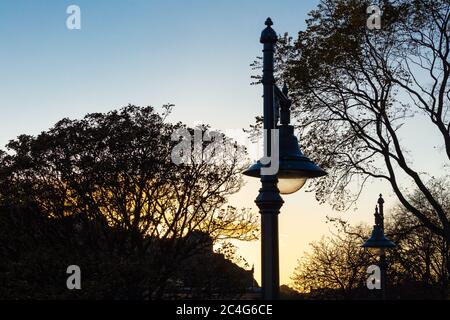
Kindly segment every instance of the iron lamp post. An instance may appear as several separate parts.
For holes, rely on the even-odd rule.
[[[381,286],[382,300],[386,299],[386,295],[387,277],[386,272],[388,266],[385,253],[385,249],[393,248],[397,245],[387,238],[384,233],[384,214],[383,210],[384,200],[380,193],[378,201],[378,207],[375,208],[375,224],[370,238],[366,240],[362,247],[376,250],[379,256],[379,266],[381,274]]]
[[[267,157],[278,156],[279,163],[277,173],[270,175],[261,174],[261,168],[271,165],[258,161],[242,173],[248,176],[260,178],[262,185],[255,201],[261,214],[261,241],[262,289],[263,299],[270,300],[279,298],[279,255],[278,232],[278,215],[284,202],[279,194],[289,194],[301,189],[308,178],[320,177],[327,174],[321,168],[302,153],[299,147],[298,141],[294,134],[294,127],[290,124],[290,110],[291,102],[288,97],[288,90],[286,86],[281,90],[277,87],[274,76],[274,59],[275,45],[278,39],[276,32],[272,28],[273,23],[269,17],[265,22],[266,28],[262,31],[260,42],[264,45],[263,54],[263,74],[262,81],[264,93],[264,108],[265,150]],[[274,129],[279,130],[278,155],[272,153],[271,133]]]

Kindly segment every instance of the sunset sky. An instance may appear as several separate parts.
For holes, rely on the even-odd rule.
[[[205,0],[177,1],[121,0],[69,1],[1,0],[0,5],[0,71],[0,147],[21,133],[36,134],[47,129],[63,117],[79,118],[90,112],[105,112],[130,104],[159,106],[169,102],[176,105],[170,121],[182,121],[191,125],[206,123],[217,129],[236,130],[247,128],[262,111],[262,87],[250,85],[252,71],[249,65],[262,50],[259,38],[265,19],[270,16],[278,33],[288,32],[293,35],[304,28],[308,12],[316,7],[318,1],[285,0],[282,4],[274,0]],[[281,283],[288,284],[297,260],[308,247],[309,243],[329,233],[330,224],[326,224],[326,216],[339,216],[354,222],[373,223],[373,212],[379,192],[385,196],[387,213],[396,203],[389,186],[379,181],[373,181],[363,192],[355,208],[344,213],[334,212],[329,205],[318,205],[313,194],[302,191],[284,197],[285,204],[280,215],[280,257]],[[424,126],[419,115],[401,130],[408,138],[408,147],[416,169],[434,173],[442,170],[440,146],[429,142],[438,140],[433,127]],[[232,205],[257,209],[253,202],[260,184],[258,179],[246,179],[247,185],[229,200]],[[251,265],[255,263],[256,277],[259,283],[260,265],[260,243],[239,244],[239,252]],[[66,25],[66,7],[76,3],[81,9],[81,30],[67,30]]]

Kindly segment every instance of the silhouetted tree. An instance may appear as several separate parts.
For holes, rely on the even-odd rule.
[[[36,136],[22,135],[7,145],[7,152],[0,152],[0,205],[9,208],[36,208],[36,212],[49,219],[64,219],[70,217],[80,230],[91,230],[93,225],[97,226],[90,238],[104,238],[104,251],[124,257],[131,256],[138,260],[142,257],[154,268],[155,278],[148,283],[149,297],[161,297],[168,279],[175,273],[184,261],[202,250],[203,242],[193,241],[192,233],[200,232],[207,235],[214,243],[228,239],[252,240],[257,237],[257,225],[255,217],[246,209],[239,210],[226,204],[228,196],[238,191],[242,184],[241,172],[246,163],[240,148],[228,138],[222,135],[227,152],[219,153],[215,149],[208,159],[203,153],[193,152],[190,156],[191,163],[175,164],[172,160],[172,151],[179,141],[172,141],[172,134],[178,129],[184,129],[193,134],[193,130],[180,123],[170,124],[165,120],[172,106],[167,105],[163,114],[158,114],[150,107],[143,108],[130,105],[118,111],[90,114],[80,120],[63,119],[52,128]],[[210,147],[214,140],[200,142],[202,148]],[[208,127],[202,126],[198,128],[204,134]]]
[[[402,128],[412,117],[420,115],[434,127],[441,138],[447,160],[450,160],[450,82],[450,39],[449,34],[450,4],[449,0],[397,0],[389,1],[335,0],[323,0],[310,14],[306,29],[298,33],[298,37],[294,42],[287,34],[279,40],[277,72],[279,81],[286,81],[290,89],[290,96],[293,100],[293,115],[301,132],[301,139],[305,153],[318,161],[329,173],[326,178],[312,181],[311,186],[315,187],[316,195],[321,201],[330,201],[336,209],[345,209],[357,199],[366,182],[372,179],[381,179],[388,182],[401,203],[408,211],[418,218],[423,225],[434,233],[450,240],[450,223],[442,202],[431,192],[428,181],[429,175],[418,170],[406,147],[408,139],[403,133]],[[367,6],[377,4],[382,12],[381,30],[370,30],[365,26],[369,16],[366,12]],[[419,191],[432,210],[432,215],[425,214],[407,195],[411,188]],[[356,192],[351,187],[355,181],[359,181]]]
[[[404,206],[398,204],[386,218],[385,225],[385,232],[388,237],[397,244],[396,248],[385,250],[388,262],[388,297],[406,299],[448,299],[450,248],[447,239],[432,232],[416,217],[410,214]],[[311,244],[311,250],[300,259],[292,279],[296,290],[316,298],[377,298],[376,293],[370,291],[364,286],[367,278],[366,269],[369,265],[378,264],[378,257],[376,253],[362,249],[361,244],[370,236],[371,228],[364,225],[352,226],[340,218],[329,218],[337,227],[337,231],[331,236]],[[448,201],[449,195],[449,183],[444,179],[431,181],[429,187],[434,196],[444,204],[444,210],[448,213],[450,209]],[[435,219],[433,210],[420,191],[414,191],[407,195],[413,204],[431,219]]]
[[[367,263],[373,259],[372,254],[361,247],[362,239],[362,234],[367,234],[367,227],[359,226],[346,233],[337,233],[330,237],[324,237],[319,241],[311,243],[311,251],[302,256],[292,277],[294,289],[300,292],[306,293],[315,298],[353,298],[355,289],[360,287],[365,282]]]
[[[400,205],[393,209],[393,216],[388,223],[391,236],[398,245],[397,249],[393,250],[391,259],[395,262],[391,268],[391,278],[395,278],[394,281],[400,284],[411,282],[418,287],[422,287],[422,296],[448,298],[448,292],[450,268],[450,249],[448,241],[443,237],[435,234],[427,228],[414,216],[410,215],[404,207]],[[447,200],[450,196],[449,191],[449,182],[444,180],[435,180],[429,185],[435,197],[444,204],[444,208],[448,216],[450,215],[450,207]],[[411,194],[411,201],[427,216],[431,219],[436,219],[433,214],[433,209],[423,197],[422,193],[416,191]]]

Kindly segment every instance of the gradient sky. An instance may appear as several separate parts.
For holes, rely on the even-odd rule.
[[[249,65],[262,50],[259,38],[265,19],[270,15],[277,33],[289,32],[294,35],[304,27],[308,12],[316,7],[317,1],[285,0],[281,1],[253,0],[167,0],[163,1],[135,0],[71,0],[1,0],[0,5],[0,147],[21,133],[34,134],[47,129],[63,117],[79,118],[90,112],[105,112],[129,104],[159,106],[168,102],[176,104],[171,120],[192,124],[203,122],[222,130],[247,128],[262,111],[262,87],[250,86],[252,70]],[[280,241],[281,283],[288,283],[298,259],[311,241],[318,240],[329,231],[325,217],[339,215],[357,222],[362,221],[372,224],[372,214],[379,192],[385,193],[387,209],[395,205],[395,200],[386,184],[376,181],[365,189],[357,205],[358,209],[344,214],[333,212],[328,205],[318,206],[312,193],[298,192],[285,198],[285,204],[280,215]],[[414,159],[420,169],[427,170],[431,167],[437,172],[441,169],[440,155],[431,157],[436,151],[428,141],[437,141],[433,128],[424,126],[418,117],[402,129],[413,143],[410,147],[416,154]],[[253,203],[259,187],[258,179],[248,179],[245,187],[229,201],[236,206],[257,208]],[[255,266],[258,280],[260,271],[259,241],[248,244],[241,244],[239,253]],[[76,3],[81,9],[81,30],[67,30],[66,25],[66,7]]]

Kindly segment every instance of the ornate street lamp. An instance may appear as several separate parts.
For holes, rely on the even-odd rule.
[[[264,45],[263,54],[263,73],[262,82],[264,90],[264,119],[265,139],[265,152],[268,157],[278,156],[279,162],[277,173],[269,175],[261,174],[261,168],[270,166],[270,164],[263,164],[261,160],[251,166],[243,174],[261,179],[262,186],[255,201],[260,211],[261,217],[261,248],[262,270],[262,284],[263,298],[269,300],[278,298],[279,292],[279,261],[278,238],[278,216],[280,208],[284,202],[279,193],[289,194],[301,189],[308,178],[320,177],[327,174],[321,168],[302,153],[299,147],[298,141],[294,134],[294,128],[290,124],[290,110],[291,102],[288,97],[288,90],[285,85],[281,91],[276,85],[274,75],[274,57],[275,45],[278,39],[276,32],[271,28],[273,24],[270,18],[265,21],[266,28],[262,31],[260,42]],[[271,138],[273,129],[279,129],[278,154],[272,154],[272,147]]]
[[[375,226],[374,224],[371,237],[367,240],[365,242],[361,247],[368,248],[374,250],[379,256],[379,266],[381,274],[381,286],[382,298],[386,300],[386,294],[387,278],[386,274],[387,268],[387,262],[385,254],[385,249],[392,248],[396,247],[396,244],[391,241],[385,236],[384,231],[384,214],[383,210],[384,200],[380,193],[378,201],[378,207],[375,208]]]

